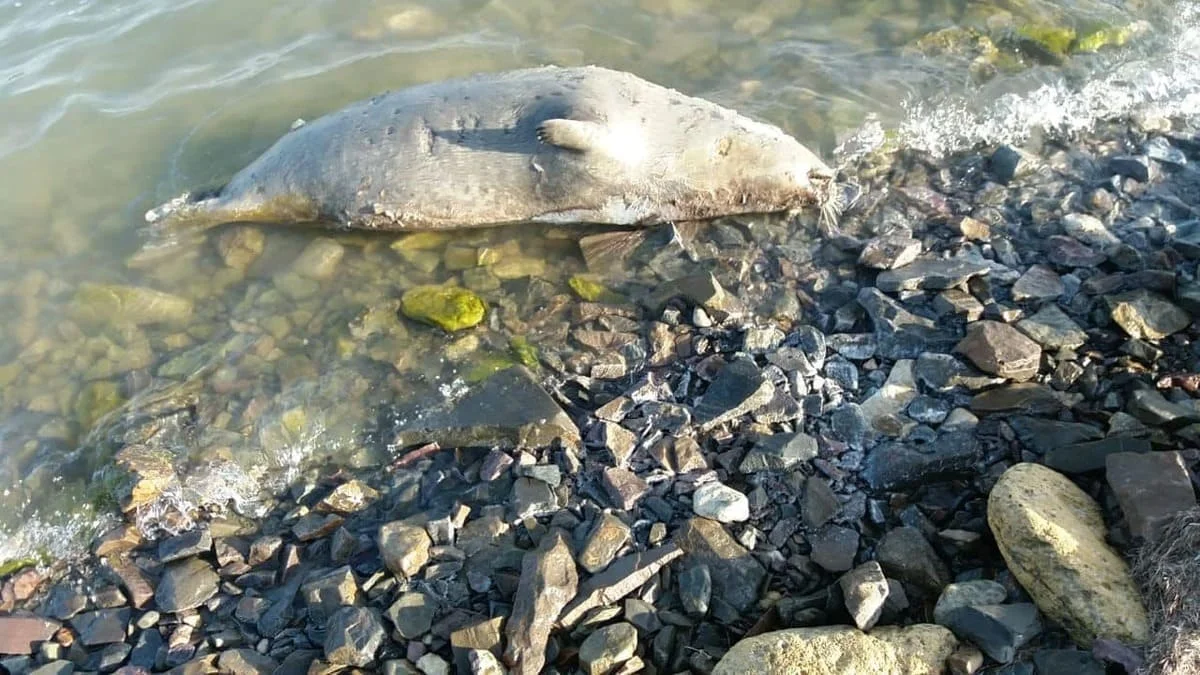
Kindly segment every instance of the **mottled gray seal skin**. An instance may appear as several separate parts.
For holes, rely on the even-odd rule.
[[[759,122],[717,105],[646,81],[631,74],[593,66],[573,68],[546,66],[415,86],[362,101],[292,130],[215,193],[177,198],[148,212],[145,219],[166,229],[186,225],[209,226],[232,222],[324,222],[357,229],[404,231],[474,227],[529,222],[637,225],[705,219],[731,214],[799,211],[815,203],[827,212],[836,206],[833,171],[816,155],[776,126]]]

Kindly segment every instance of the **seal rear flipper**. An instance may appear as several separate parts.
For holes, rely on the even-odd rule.
[[[144,217],[148,227],[142,229],[143,240],[142,247],[130,262],[131,266],[149,264],[168,256],[186,247],[200,243],[205,232],[213,228],[234,220],[223,206],[215,191],[198,194],[184,193],[146,212]]]
[[[585,152],[597,149],[605,133],[604,127],[598,123],[556,118],[543,121],[537,128],[537,137],[540,142],[578,152]]]

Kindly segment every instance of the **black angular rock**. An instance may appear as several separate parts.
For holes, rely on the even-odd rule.
[[[876,288],[867,286],[858,293],[857,300],[870,317],[876,336],[879,355],[889,359],[915,358],[925,352],[949,352],[962,336],[955,332],[939,328],[934,321],[911,313]]]
[[[188,559],[170,563],[166,567],[157,589],[155,597],[158,609],[163,612],[176,613],[199,607],[217,592],[220,579],[209,563],[197,558]]]
[[[695,564],[686,568],[678,575],[679,595],[685,612],[696,617],[703,617],[708,611],[713,586],[710,572],[708,566],[704,564]]]
[[[122,642],[126,639],[126,635],[131,615],[130,609],[106,609],[82,613],[75,617],[71,622],[82,643],[87,646],[96,646]]]
[[[947,613],[945,625],[961,639],[969,640],[993,659],[1001,663],[1011,662],[1018,649],[1040,633],[1042,629],[1036,606],[1030,602],[1004,605],[987,605],[959,608]]]
[[[1083,473],[1105,469],[1107,456],[1118,453],[1148,453],[1152,450],[1150,440],[1123,436],[1112,436],[1101,440],[1059,446],[1046,453],[1043,462],[1046,466],[1065,473]]]
[[[386,636],[376,609],[363,607],[343,607],[331,616],[328,623],[324,645],[325,659],[332,664],[365,667],[374,662],[375,657]]]
[[[869,451],[862,475],[870,487],[876,490],[896,490],[968,473],[981,457],[981,448],[973,431],[950,431],[942,434],[929,444],[919,446],[903,442],[896,442],[880,445]]]
[[[159,562],[167,563],[208,552],[212,550],[213,542],[211,534],[208,529],[197,529],[165,539],[159,543],[158,552]]]

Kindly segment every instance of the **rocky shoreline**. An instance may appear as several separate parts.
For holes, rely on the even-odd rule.
[[[1200,437],[1200,279],[1200,135],[1185,121],[1144,119],[1110,123],[1079,138],[986,148],[940,160],[884,149],[846,170],[864,189],[836,232],[807,250],[784,244],[768,228],[755,257],[689,269],[642,293],[576,282],[569,335],[583,348],[563,361],[545,351],[526,365],[506,367],[438,409],[386,411],[375,434],[396,460],[387,467],[313,475],[294,484],[262,519],[210,516],[188,533],[148,542],[128,523],[100,538],[86,561],[5,571],[0,604],[0,666],[11,675],[170,672],[176,675],[330,673],[347,669],[388,673],[825,673],[1012,673],[1200,672],[1195,663],[1157,669],[1163,640],[1197,640],[1194,624],[1166,632],[1129,569],[1133,555],[1179,513],[1195,509]],[[659,271],[663,252],[721,260],[722,242],[754,240],[754,226],[736,222],[699,233],[682,226],[644,235]],[[134,462],[122,505],[135,510],[155,488],[154,472]],[[623,254],[601,234],[580,242],[589,266],[597,270]]]

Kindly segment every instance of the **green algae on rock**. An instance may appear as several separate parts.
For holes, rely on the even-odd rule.
[[[622,302],[623,298],[606,287],[588,276],[578,274],[568,278],[568,284],[578,297],[587,302],[602,302],[614,304]]]
[[[117,384],[110,381],[94,381],[85,386],[78,396],[75,403],[75,418],[84,432],[91,429],[94,424],[101,418],[124,403],[124,399],[121,395]]]
[[[510,349],[515,359],[524,366],[531,368],[536,368],[539,362],[538,351],[536,347],[530,343],[526,337],[522,336],[514,336],[509,340]]]
[[[411,319],[435,325],[449,332],[466,329],[479,324],[484,318],[486,311],[486,303],[474,293],[464,288],[452,286],[425,285],[408,289],[401,298],[401,311]]]
[[[192,317],[193,303],[185,298],[149,288],[114,284],[100,284],[85,282],[78,289],[74,297],[72,309],[76,319],[93,324],[104,324],[123,323],[137,325],[164,323],[183,323]]]

